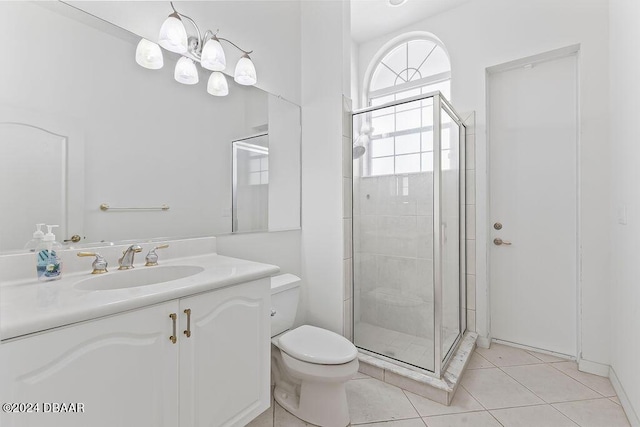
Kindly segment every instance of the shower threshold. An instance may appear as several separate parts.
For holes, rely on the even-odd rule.
[[[360,372],[390,384],[448,406],[452,400],[461,378],[475,349],[478,333],[466,331],[441,378],[437,378],[431,375],[398,364],[387,358],[359,348],[358,359],[360,363]]]

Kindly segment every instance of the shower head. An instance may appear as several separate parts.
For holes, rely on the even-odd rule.
[[[353,160],[358,159],[364,155],[366,151],[366,145],[369,143],[370,137],[373,131],[373,128],[371,128],[370,124],[366,122],[362,125],[360,133],[354,142],[353,147]]]

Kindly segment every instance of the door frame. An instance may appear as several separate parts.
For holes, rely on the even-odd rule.
[[[486,152],[486,214],[485,229],[486,231],[484,245],[486,253],[486,292],[487,344],[493,341],[501,341],[492,338],[491,319],[491,246],[490,232],[491,228],[491,191],[489,187],[491,180],[491,138],[490,129],[491,117],[490,113],[491,99],[491,75],[525,66],[529,64],[535,64],[572,56],[576,57],[576,157],[575,161],[576,171],[576,195],[575,199],[576,207],[576,239],[575,243],[576,265],[576,293],[575,297],[576,309],[576,339],[575,360],[580,363],[582,356],[582,323],[581,318],[582,306],[581,302],[582,292],[582,259],[581,244],[582,240],[581,225],[581,131],[580,88],[581,84],[580,73],[580,44],[576,44],[507,62],[486,68],[485,72]],[[540,349],[519,345],[517,347],[534,350],[540,352]]]

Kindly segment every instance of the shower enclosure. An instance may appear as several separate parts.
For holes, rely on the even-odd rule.
[[[354,277],[353,342],[361,351],[406,367],[440,377],[466,328],[465,297],[465,128],[458,115],[439,91],[357,111],[353,115],[353,273]]]

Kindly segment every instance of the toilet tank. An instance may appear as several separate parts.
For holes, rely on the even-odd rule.
[[[291,274],[284,274],[271,277],[271,336],[273,337],[291,328],[294,322],[298,305],[300,289],[300,278]]]

